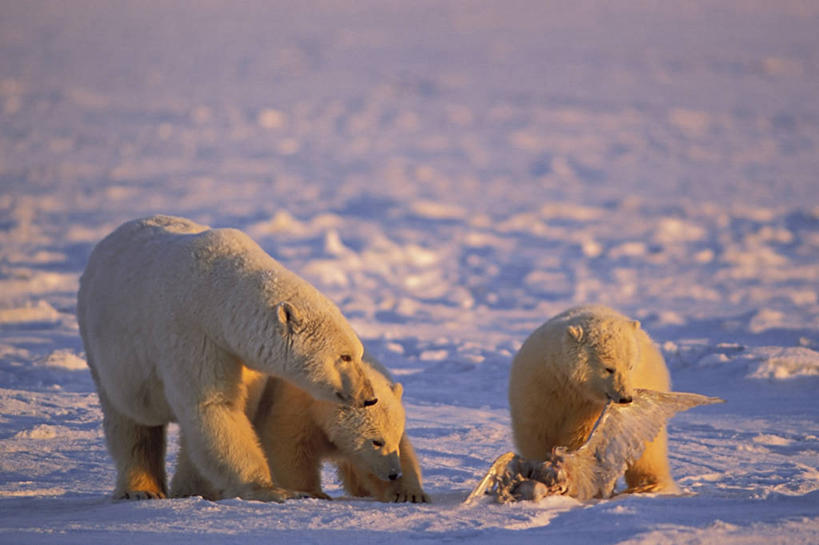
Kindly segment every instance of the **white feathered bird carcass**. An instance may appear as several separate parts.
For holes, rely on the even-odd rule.
[[[647,443],[655,438],[666,421],[677,413],[697,406],[723,402],[720,398],[680,392],[661,392],[639,388],[630,404],[608,403],[585,443],[577,449],[570,451],[563,447],[554,448],[550,457],[543,461],[529,460],[509,451],[496,459],[485,476],[464,501],[469,503],[481,495],[492,494],[499,503],[520,500],[537,500],[547,495],[567,495],[582,501],[594,498],[604,498],[612,496],[617,481],[624,473],[628,465],[639,459]]]

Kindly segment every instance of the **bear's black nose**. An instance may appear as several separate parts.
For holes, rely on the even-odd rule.
[[[621,396],[617,401],[617,403],[622,404],[628,404],[632,402],[633,400],[632,396]]]
[[[388,475],[389,480],[393,481],[398,479],[401,475],[400,473],[394,472]]]

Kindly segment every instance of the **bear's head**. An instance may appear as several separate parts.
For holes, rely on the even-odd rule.
[[[327,300],[321,309],[314,304],[295,305],[289,302],[282,302],[276,305],[275,310],[284,340],[283,357],[287,363],[286,376],[314,398],[353,407],[368,407],[376,404],[378,400],[371,383],[362,368],[363,346],[356,334],[338,309]]]
[[[401,477],[401,470],[399,444],[404,432],[405,414],[401,399],[403,391],[401,383],[393,383],[379,372],[365,364],[365,370],[372,383],[378,403],[371,406],[360,408],[320,402],[314,404],[315,417],[332,444],[360,470],[371,473],[381,480],[395,480]]]
[[[633,396],[633,389],[631,383],[631,373],[640,358],[639,345],[636,334],[640,326],[639,321],[609,317],[588,319],[568,326],[565,338],[566,348],[572,356],[574,364],[570,372],[572,384],[576,384],[586,399],[595,402],[604,402],[610,400],[617,403],[630,403]]]

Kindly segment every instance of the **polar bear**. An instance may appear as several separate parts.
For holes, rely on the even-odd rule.
[[[400,502],[429,502],[429,496],[423,491],[421,472],[413,447],[405,431],[405,415],[401,400],[403,390],[401,384],[393,382],[385,368],[365,353],[365,373],[372,383],[378,403],[367,408],[347,407],[313,398],[307,392],[284,380],[264,377],[264,389],[255,408],[248,406],[248,412],[255,412],[254,427],[261,441],[274,481],[285,488],[302,491],[314,497],[329,499],[321,488],[321,466],[323,461],[332,460],[337,465],[340,476],[347,492],[355,496],[372,496],[381,501]],[[183,435],[170,493],[175,497],[198,495],[211,499],[223,499],[225,495],[200,475],[189,460]]]
[[[300,277],[284,268],[242,232],[231,229],[212,229],[183,218],[156,216],[123,224],[95,247],[80,281],[77,314],[88,363],[99,393],[108,448],[118,468],[114,497],[138,499],[166,497],[167,489],[164,461],[167,422],[177,421],[185,434],[191,458],[200,471],[230,495],[249,499],[281,501],[298,495],[275,485],[245,409],[250,395],[242,374],[253,372],[284,378],[323,400],[360,407],[376,403],[372,387],[361,366],[363,346],[336,306]]]
[[[576,449],[584,443],[607,402],[631,403],[634,388],[670,391],[670,376],[662,356],[638,322],[630,319],[605,306],[591,305],[572,308],[549,320],[533,332],[516,355],[511,366],[509,382],[509,400],[514,440],[519,453],[528,459],[545,460],[554,446],[561,446]],[[667,453],[667,435],[664,427],[659,435],[648,444],[640,459],[627,469],[625,476],[630,491],[673,493],[679,491],[671,476]]]

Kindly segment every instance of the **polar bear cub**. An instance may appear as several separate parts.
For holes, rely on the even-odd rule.
[[[365,368],[379,402],[370,408],[344,407],[311,398],[303,391],[281,380],[270,380],[262,398],[254,423],[260,435],[272,472],[287,487],[321,496],[320,468],[322,460],[335,460],[346,491],[355,496],[372,496],[381,501],[406,502],[429,502],[429,496],[423,491],[421,471],[412,445],[405,431],[405,413],[401,401],[403,390],[401,383],[393,383],[383,365],[365,355]]]
[[[231,229],[212,229],[182,218],[157,216],[125,223],[95,247],[80,281],[77,314],[87,358],[104,413],[104,428],[108,447],[118,469],[115,498],[153,498],[167,496],[164,462],[167,422],[177,421],[186,438],[189,455],[200,472],[230,495],[249,499],[281,501],[296,495],[275,485],[251,424],[245,413],[249,392],[242,374],[252,372],[284,378],[325,401],[360,407],[376,403],[371,383],[362,372],[362,343],[335,305],[304,280],[278,263],[242,232]]]
[[[373,386],[378,403],[369,407],[346,407],[313,398],[303,390],[281,379],[267,378],[255,412],[254,424],[275,482],[288,489],[304,491],[311,496],[328,499],[321,486],[321,466],[323,461],[332,460],[336,465],[346,491],[355,496],[371,496],[381,501],[404,502],[429,502],[429,496],[423,491],[421,472],[413,447],[405,431],[405,413],[401,402],[402,384],[392,382],[386,370],[381,364],[365,355],[365,371]],[[212,499],[222,499],[224,494],[202,478],[188,460],[183,440],[172,485],[172,496],[200,495]]]
[[[603,306],[593,305],[572,308],[550,319],[531,334],[514,358],[509,378],[509,400],[514,439],[519,453],[526,458],[545,459],[556,445],[575,449],[584,444],[606,402],[627,403],[631,401],[634,387],[668,392],[670,388],[669,373],[662,356],[639,323]],[[670,473],[667,451],[667,435],[664,427],[659,435],[647,445],[642,457],[627,469],[625,476],[630,491],[678,492]]]

